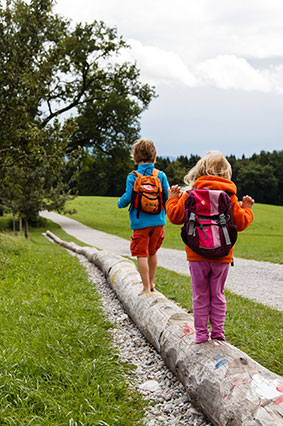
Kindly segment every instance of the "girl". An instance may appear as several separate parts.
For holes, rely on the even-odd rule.
[[[186,246],[187,257],[191,276],[193,300],[194,323],[196,334],[196,343],[201,343],[207,341],[209,337],[208,324],[209,319],[211,327],[211,339],[225,340],[224,333],[224,325],[226,309],[226,302],[224,294],[224,285],[228,274],[229,266],[233,259],[233,247],[227,256],[215,259],[209,259],[196,253]],[[236,226],[238,231],[242,231],[250,225],[253,219],[252,207],[255,201],[249,196],[244,196],[240,203],[236,195],[236,185],[231,181],[232,171],[231,166],[224,156],[219,152],[210,152],[200,159],[184,178],[185,183],[188,184],[189,189],[200,189],[221,190],[225,191],[230,195],[232,206],[233,222]],[[169,220],[174,224],[180,224],[184,223],[185,201],[189,192],[182,193],[178,185],[174,185],[169,189],[168,194],[169,198],[166,204],[166,210]]]

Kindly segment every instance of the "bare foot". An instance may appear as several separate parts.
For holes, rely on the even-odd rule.
[[[150,290],[146,289],[144,289],[137,295],[140,296],[150,294]]]
[[[150,290],[151,292],[155,291],[155,284],[152,284]]]

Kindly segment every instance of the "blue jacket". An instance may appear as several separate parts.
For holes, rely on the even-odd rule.
[[[158,226],[166,224],[165,215],[165,206],[159,214],[155,215],[148,214],[140,211],[139,218],[137,218],[137,210],[131,205],[129,210],[130,224],[131,230],[140,229],[153,226]],[[118,202],[118,208],[124,208],[128,206],[131,202],[132,198],[132,192],[136,178],[137,176],[132,175],[128,175],[126,182],[126,188],[125,192],[121,197]],[[159,171],[158,177],[161,183],[165,198],[165,203],[168,198],[168,190],[169,186],[165,172]],[[151,175],[154,168],[154,163],[143,163],[138,165],[137,172],[138,172],[144,175]]]

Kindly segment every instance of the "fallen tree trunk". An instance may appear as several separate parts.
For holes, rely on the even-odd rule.
[[[148,295],[137,296],[142,287],[139,274],[133,262],[117,255],[90,247],[82,247],[61,240],[48,230],[47,235],[62,246],[86,257],[103,271],[108,281],[118,296],[126,311],[142,332],[162,356],[166,364],[184,385],[191,401],[206,414],[215,425],[222,426],[236,426],[240,425],[251,426],[268,426],[283,425],[283,378],[271,372],[259,364],[243,352],[226,342],[214,340],[198,345],[194,345],[195,335],[193,324],[193,316],[187,313],[160,293],[156,291]]]

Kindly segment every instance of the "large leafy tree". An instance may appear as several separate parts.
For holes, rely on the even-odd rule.
[[[139,81],[139,72],[135,65],[126,63],[118,64],[116,58],[122,48],[127,47],[123,39],[117,35],[116,29],[107,27],[103,22],[95,21],[91,24],[77,24],[74,28],[69,21],[53,12],[54,0],[8,0],[0,3],[0,132],[0,198],[7,197],[5,190],[11,181],[11,171],[25,163],[26,174],[32,174],[34,170],[33,155],[44,157],[46,136],[51,144],[54,121],[60,117],[61,128],[63,121],[68,121],[71,113],[76,117],[76,127],[68,125],[69,133],[60,138],[60,124],[56,124],[56,135],[53,141],[55,145],[64,140],[65,151],[53,149],[53,158],[57,154],[59,163],[67,155],[72,156],[79,147],[90,147],[91,153],[106,160],[112,160],[128,154],[130,145],[139,132],[139,119],[142,112],[148,105],[154,94],[153,88]],[[46,193],[30,188],[33,194],[37,193],[37,201],[46,197]]]
[[[69,131],[66,125],[62,128],[56,120],[53,125],[43,130],[31,125],[23,132],[23,137],[27,139],[26,150],[27,154],[22,158],[20,164],[16,164],[8,168],[6,172],[6,184],[2,188],[2,204],[7,208],[24,219],[25,227],[25,236],[28,237],[28,224],[31,218],[37,217],[39,210],[52,210],[63,211],[65,203],[71,196],[69,186],[64,181],[62,177],[66,164],[66,159],[65,155],[67,143],[66,135]],[[73,175],[75,178],[75,170]]]

